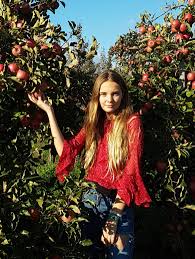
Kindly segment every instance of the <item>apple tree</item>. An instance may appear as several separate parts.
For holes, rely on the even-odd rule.
[[[11,0],[7,1],[1,0],[0,5],[0,137],[0,208],[0,258],[46,258],[76,255],[81,259],[83,255],[79,253],[80,246],[87,244],[87,241],[81,241],[79,222],[85,220],[80,214],[79,201],[83,191],[87,186],[83,179],[83,172],[79,158],[71,176],[67,178],[64,184],[57,182],[55,176],[55,166],[58,159],[53,146],[47,119],[44,113],[28,100],[27,93],[45,94],[54,107],[62,131],[67,138],[79,128],[93,79],[93,57],[96,53],[97,43],[94,37],[91,47],[82,37],[82,27],[69,20],[70,31],[65,33],[59,25],[53,25],[50,20],[49,13],[54,11],[61,5],[65,7],[64,1],[51,0],[29,1]],[[91,63],[90,70],[85,68]]]
[[[109,51],[110,58],[115,61],[116,67],[124,75],[129,86],[129,91],[135,111],[139,112],[142,116],[145,135],[145,142],[143,168],[143,175],[153,201],[154,208],[171,208],[171,220],[165,227],[167,231],[171,233],[174,240],[184,230],[195,227],[194,225],[189,227],[192,218],[185,219],[186,214],[190,213],[186,208],[193,208],[195,188],[194,190],[195,160],[195,131],[194,127],[195,119],[195,50],[194,43],[195,1],[179,1],[165,7],[163,15],[156,17],[146,12],[140,16],[140,21],[137,25],[137,30],[130,30],[119,38]],[[182,252],[174,241],[171,247],[174,251],[174,256]],[[151,219],[151,224],[145,223],[151,226],[156,219]],[[163,16],[164,22],[157,22]],[[185,250],[185,257],[180,258],[188,258]],[[163,253],[162,258],[167,257]],[[162,217],[166,218],[168,213]],[[163,242],[169,238],[167,236]]]

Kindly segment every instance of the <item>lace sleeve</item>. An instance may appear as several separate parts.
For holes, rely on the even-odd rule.
[[[129,154],[127,162],[122,175],[117,182],[117,187],[116,185],[118,195],[122,198],[127,205],[130,205],[132,201],[138,206],[142,205],[148,207],[151,201],[150,197],[144,185],[141,175],[141,162],[143,146],[143,132],[141,120],[139,116],[136,115],[131,117],[128,123],[128,129],[130,142],[129,145]]]
[[[76,156],[77,156],[84,146],[85,142],[85,132],[83,128],[82,128],[78,134],[69,140],[64,140],[63,150],[58,162],[56,169],[56,176],[60,182],[63,182],[65,177],[66,176],[67,176],[72,169],[74,165]]]

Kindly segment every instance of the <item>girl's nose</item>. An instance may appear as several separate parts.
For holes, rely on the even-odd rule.
[[[113,99],[111,95],[107,95],[107,101],[112,102]]]

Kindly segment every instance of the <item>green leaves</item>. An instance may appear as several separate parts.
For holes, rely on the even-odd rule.
[[[191,12],[191,15],[195,15],[193,7],[189,12],[188,5],[179,3],[171,5],[167,5],[165,9],[164,18],[165,23],[159,23],[157,18],[146,12],[140,16],[140,20],[136,27],[139,28],[139,32],[131,29],[125,34],[120,36],[114,45],[110,48],[109,53],[110,58],[114,63],[119,71],[124,76],[129,87],[129,94],[135,111],[141,113],[144,124],[145,142],[145,160],[146,165],[144,173],[147,175],[147,182],[154,200],[168,201],[172,202],[178,206],[182,203],[187,201],[187,172],[193,173],[190,162],[194,148],[194,107],[195,103],[194,92],[192,88],[192,82],[188,81],[187,74],[195,69],[194,64],[194,38],[188,40],[181,37],[186,33],[191,37],[193,29],[189,22],[187,25],[187,30],[183,35],[179,28],[175,33],[171,27],[171,19],[174,19],[173,10],[178,10],[177,17],[183,24],[185,14]],[[162,159],[166,161],[171,161],[165,174],[160,175],[155,173],[154,166],[156,162]],[[175,134],[171,126],[175,126]],[[143,81],[144,74],[148,77]],[[180,33],[181,40],[177,40]],[[148,105],[153,109],[147,109]]]
[[[184,158],[188,158],[190,154],[189,155],[189,151],[192,147],[192,143],[188,143],[188,142],[186,143],[177,145],[175,150],[177,151],[178,157],[180,159],[182,155]]]

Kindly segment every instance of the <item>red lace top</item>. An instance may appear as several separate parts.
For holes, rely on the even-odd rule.
[[[144,185],[141,175],[140,165],[143,146],[143,135],[142,126],[139,114],[133,114],[129,119],[127,126],[128,126],[128,132],[134,135],[129,156],[126,163],[125,167],[121,176],[114,180],[112,176],[108,172],[108,156],[107,141],[109,132],[112,126],[112,122],[108,120],[105,121],[104,126],[104,134],[99,142],[98,146],[95,160],[92,167],[89,170],[86,179],[93,182],[96,182],[100,185],[108,189],[116,189],[117,193],[126,204],[130,205],[133,200],[136,205],[142,205],[148,207],[151,201],[150,197]],[[72,169],[74,165],[75,159],[84,146],[85,144],[85,130],[81,129],[79,133],[70,140],[65,140],[63,150],[58,162],[56,170],[56,175],[59,181],[62,182],[64,181],[64,177],[67,176]]]

